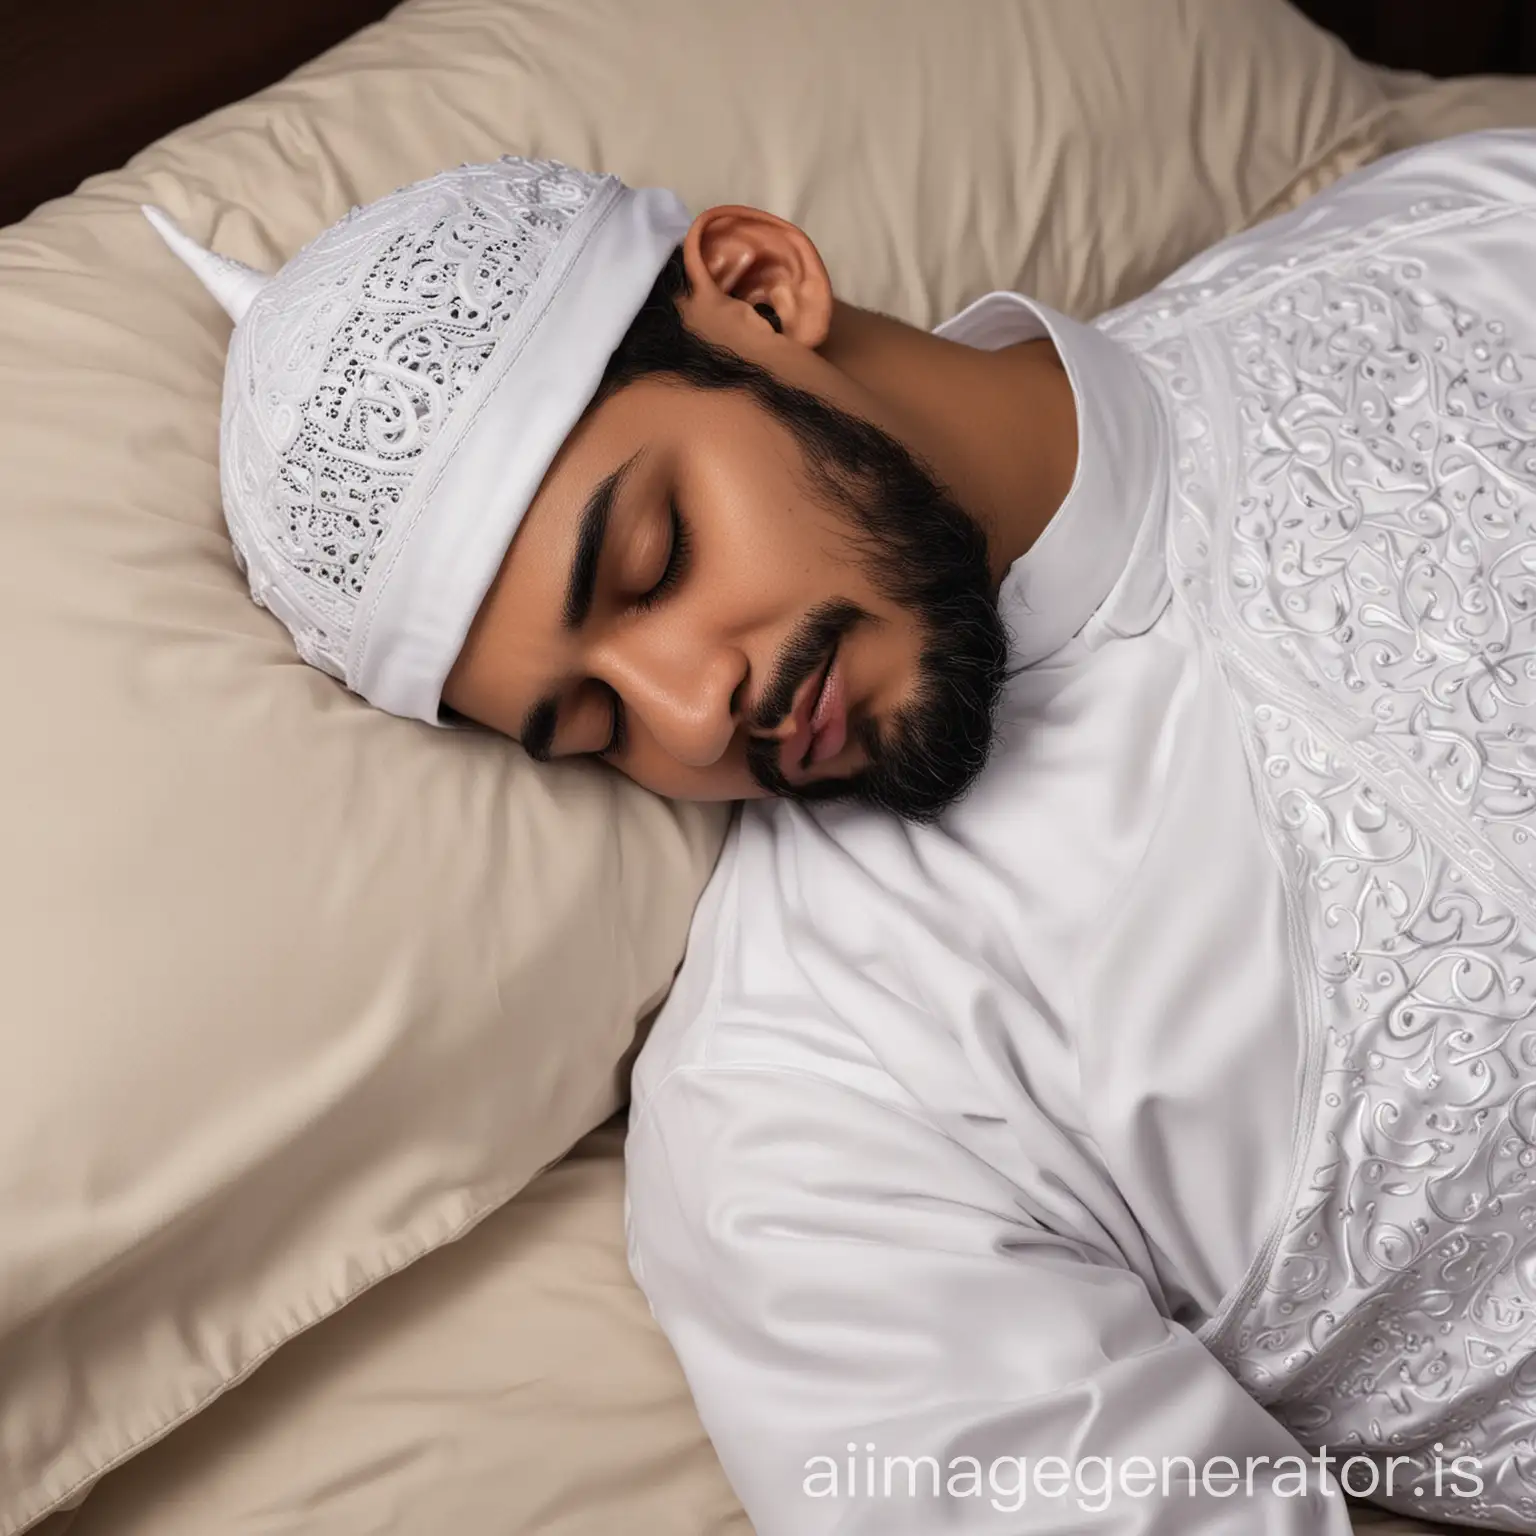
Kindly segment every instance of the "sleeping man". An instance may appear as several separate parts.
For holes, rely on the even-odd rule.
[[[1196,260],[1148,296],[1087,326],[1013,292],[985,296],[931,334],[839,301],[809,237],[766,211],[722,205],[690,218],[675,198],[539,161],[463,168],[356,211],[269,279],[200,250],[155,210],[150,216],[237,319],[226,378],[221,475],[236,558],[308,660],[397,715],[506,733],[538,760],[597,758],[664,795],[745,801],[697,915],[685,964],[637,1063],[628,1151],[630,1260],[759,1536],[965,1532],[1348,1533],[1344,1490],[1420,1514],[1536,1533],[1536,134],[1455,139],[1388,160]]]

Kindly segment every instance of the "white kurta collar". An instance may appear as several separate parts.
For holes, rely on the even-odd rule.
[[[1076,404],[1079,462],[1068,494],[1035,543],[1014,563],[1001,586],[999,603],[1013,633],[1013,665],[1026,667],[1055,651],[1083,627],[1121,577],[1147,511],[1161,493],[1166,473],[1162,417],[1153,388],[1132,353],[1097,330],[1017,293],[1000,291],[982,297],[936,328],[936,335],[989,351],[1048,335],[1066,369]]]

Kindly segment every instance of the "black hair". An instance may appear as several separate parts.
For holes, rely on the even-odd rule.
[[[815,396],[781,382],[771,371],[693,333],[684,321],[680,303],[693,292],[684,262],[683,247],[674,248],[618,347],[613,351],[588,410],[594,410],[619,390],[641,378],[664,375],[696,388],[735,389],[748,393],[797,433],[813,461],[821,458],[808,439],[815,435],[812,425],[821,403]]]
[[[849,476],[860,477],[863,455],[856,452],[849,440],[849,417],[835,422],[825,403],[809,392],[784,383],[764,367],[697,335],[686,325],[680,305],[692,292],[681,245],[673,249],[635,318],[609,360],[588,410],[592,411],[629,384],[646,377],[666,376],[696,388],[739,390],[751,396],[790,429],[799,442],[814,480],[826,491],[846,501],[850,494]]]
[[[737,389],[752,396],[795,433],[807,456],[811,470],[833,490],[831,470],[838,461],[825,439],[826,406],[816,395],[782,382],[769,370],[697,335],[686,325],[680,305],[692,292],[684,261],[682,246],[674,248],[629,328],[611,356],[588,410],[594,410],[623,388],[641,378],[665,375],[694,388]]]
[[[839,410],[811,392],[783,382],[767,368],[697,335],[685,323],[680,304],[692,291],[684,262],[682,245],[673,249],[627,332],[611,356],[588,410],[594,410],[625,386],[641,378],[664,375],[696,388],[736,389],[751,396],[791,431],[800,446],[813,486],[857,514],[872,484],[888,471],[892,441],[873,424]],[[964,542],[981,535],[964,519],[955,527]]]
[[[692,383],[706,384],[719,375],[718,363],[712,366],[712,355],[720,350],[690,333],[683,320],[680,305],[693,291],[685,266],[683,246],[674,247],[620,343],[610,357],[589,409],[593,409],[626,385],[642,377],[665,372]]]

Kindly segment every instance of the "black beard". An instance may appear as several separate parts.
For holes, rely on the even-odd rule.
[[[840,504],[849,518],[851,537],[872,583],[885,599],[915,615],[924,639],[913,696],[897,710],[884,730],[871,718],[850,721],[850,735],[863,746],[869,765],[845,778],[794,786],[780,771],[778,740],[749,736],[745,757],[755,781],[770,794],[803,802],[852,801],[919,823],[932,823],[970,788],[985,766],[994,738],[997,705],[1007,673],[1009,639],[992,595],[987,543],[982,529],[904,445],[879,428],[818,400],[800,399],[793,427],[817,490]],[[813,610],[791,639],[761,710],[768,727],[784,718],[800,685],[817,670],[844,635],[873,616],[850,602],[832,602]]]

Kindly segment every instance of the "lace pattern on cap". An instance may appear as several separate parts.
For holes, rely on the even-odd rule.
[[[288,625],[302,659],[341,679],[359,595],[420,461],[494,349],[549,257],[604,179],[551,162],[511,159],[449,172],[353,212],[292,259],[260,295],[233,338],[228,365],[221,474],[235,556],[250,580],[252,597]]]

